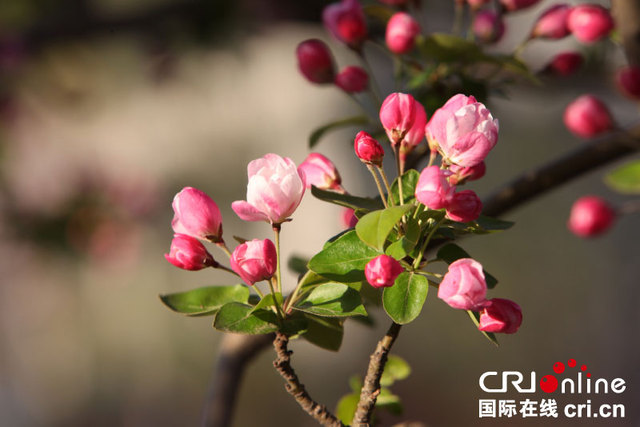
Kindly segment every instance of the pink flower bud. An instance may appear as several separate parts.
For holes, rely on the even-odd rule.
[[[261,240],[256,239],[246,242],[236,247],[230,259],[230,267],[250,286],[257,282],[264,280],[268,280],[275,274],[277,266],[277,255],[275,246],[270,239]]]
[[[472,9],[477,10],[479,9],[486,4],[489,3],[490,0],[467,0],[467,2]]]
[[[500,40],[504,34],[505,30],[504,22],[499,15],[492,11],[487,10],[483,10],[476,13],[472,27],[475,38],[480,42],[489,44],[494,43]]]
[[[438,289],[438,297],[453,308],[467,310],[477,310],[483,306],[486,302],[487,287],[482,265],[478,262],[470,258],[462,258],[450,264],[447,272],[441,282]]]
[[[364,91],[367,89],[369,81],[369,77],[367,73],[363,68],[356,66],[347,66],[336,77],[334,83],[345,92],[350,93],[359,93]]]
[[[527,8],[534,5],[541,0],[499,0],[506,10],[511,12]]]
[[[584,196],[576,201],[572,207],[568,224],[568,228],[576,235],[582,237],[593,237],[603,233],[609,229],[615,221],[616,217],[616,211],[604,200],[596,196]]]
[[[298,167],[299,175],[304,175],[307,189],[311,188],[312,185],[324,190],[334,190],[344,192],[344,190],[341,186],[341,177],[334,164],[328,158],[321,154],[317,153],[310,153],[307,157]]]
[[[427,120],[427,116],[424,107],[418,102],[414,100],[414,104],[415,116],[413,124],[402,140],[401,142],[399,151],[401,160],[404,161],[407,155],[423,141],[425,137],[425,133],[424,131]]]
[[[342,224],[345,229],[354,228],[358,221],[358,219],[355,215],[355,211],[353,209],[344,207],[342,211],[341,220]]]
[[[609,11],[601,6],[594,4],[581,4],[573,7],[567,18],[567,24],[568,28],[578,40],[584,43],[593,43],[607,36],[614,27],[614,22]]]
[[[522,322],[522,312],[520,306],[514,302],[506,299],[495,298],[488,301],[486,306],[480,311],[479,330],[487,332],[511,334],[516,333]]]
[[[309,82],[321,84],[332,83],[334,79],[335,70],[332,56],[328,47],[324,42],[316,39],[310,39],[300,43],[297,47],[296,52],[299,70]]]
[[[172,221],[172,227],[175,233],[185,234],[201,240],[209,240],[214,242],[218,242],[222,240],[222,219],[220,211],[217,205],[210,197],[200,190],[190,187],[185,187],[174,197],[172,205],[174,212],[174,217]]]
[[[367,29],[364,14],[358,0],[342,0],[341,2],[328,5],[323,11],[323,22],[328,31],[338,40],[352,47],[358,49],[367,36]]]
[[[576,52],[564,52],[556,55],[546,67],[546,70],[557,75],[566,76],[571,75],[581,67],[583,62],[583,58],[581,54]]]
[[[467,181],[472,181],[477,180],[481,178],[485,175],[486,171],[486,166],[484,161],[482,162],[470,167],[463,167],[456,165],[452,165],[449,169],[452,174],[449,178],[449,182],[453,185],[457,185],[462,184]]]
[[[435,166],[425,167],[421,173],[415,189],[415,196],[418,201],[426,206],[430,209],[441,209],[447,207],[451,200],[455,191],[455,187],[450,185],[447,179],[450,173]]]
[[[404,270],[401,264],[393,258],[387,255],[379,255],[368,262],[365,268],[365,276],[369,284],[375,288],[388,287],[393,286],[396,279]]]
[[[640,100],[640,66],[629,65],[618,70],[616,74],[616,83],[620,91],[626,96],[636,100]]]
[[[564,4],[556,4],[547,9],[538,19],[534,25],[531,35],[533,37],[551,39],[560,39],[566,37],[570,32],[567,26],[567,18],[571,10],[571,6]]]
[[[482,203],[476,194],[476,193],[471,190],[464,190],[453,195],[449,203],[446,207],[446,217],[454,221],[464,223],[476,220],[479,217],[482,210]]]
[[[588,138],[596,136],[613,129],[614,125],[613,120],[609,111],[605,104],[593,95],[583,95],[576,99],[566,107],[563,118],[565,126],[573,133],[579,137]]]
[[[481,103],[476,101],[475,97],[459,94],[454,96],[442,107],[435,112],[426,126],[426,136],[430,147],[437,147],[447,162],[467,167],[475,165],[483,161],[491,149],[496,145],[498,136],[498,120],[494,119],[488,109]]]
[[[274,224],[280,224],[293,214],[301,201],[305,188],[304,176],[299,173],[294,162],[288,158],[283,158],[275,154],[268,154],[261,158],[251,161],[248,166],[247,201],[236,201],[232,203],[232,208],[239,217],[246,221],[265,221]]]
[[[420,33],[421,29],[419,24],[412,16],[405,12],[396,12],[387,23],[385,40],[390,51],[396,54],[404,54],[409,52],[414,48],[416,38]]]
[[[208,267],[217,265],[217,263],[206,249],[202,243],[195,238],[185,234],[176,233],[171,243],[170,252],[164,256],[169,262],[175,266],[186,270],[195,271]]]
[[[416,115],[416,105],[418,104],[410,94],[398,93],[391,93],[384,101],[380,110],[380,119],[389,139],[393,145],[398,145],[412,127],[415,121]]]
[[[380,166],[382,166],[382,162],[384,155],[384,150],[380,143],[364,131],[360,131],[356,136],[354,142],[354,149],[357,156],[362,162]]]

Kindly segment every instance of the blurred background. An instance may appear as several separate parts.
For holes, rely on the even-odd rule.
[[[188,272],[174,268],[163,258],[171,243],[171,197],[184,186],[194,186],[210,194],[222,209],[225,234],[257,238],[271,237],[267,225],[240,222],[230,208],[231,201],[245,199],[246,163],[271,151],[300,162],[308,155],[307,135],[319,125],[357,112],[357,106],[336,89],[313,86],[298,74],[294,52],[298,42],[310,37],[322,38],[331,46],[339,66],[358,64],[358,58],[329,38],[318,21],[326,1],[265,0],[4,0],[0,1],[0,424],[4,426],[198,426],[221,334],[211,328],[211,318],[184,318],[164,308],[156,295],[207,285],[233,283],[233,277],[212,271]],[[640,217],[624,217],[603,237],[586,241],[571,235],[565,226],[572,202],[585,193],[597,194],[615,203],[625,201],[601,182],[606,167],[511,211],[505,218],[517,222],[511,231],[464,241],[463,246],[501,281],[489,295],[513,299],[523,307],[524,323],[518,334],[502,337],[497,349],[477,332],[464,314],[450,309],[431,293],[419,319],[404,328],[393,352],[410,362],[414,373],[392,389],[404,399],[404,416],[382,416],[384,426],[411,419],[433,426],[500,424],[544,425],[539,419],[478,419],[479,375],[488,370],[550,373],[553,363],[575,358],[598,377],[626,379],[628,387],[623,394],[606,396],[604,402],[626,404],[626,417],[600,425],[640,425],[639,312]],[[638,120],[637,106],[616,94],[610,73],[625,60],[613,44],[589,49],[592,60],[576,77],[544,80],[544,88],[528,83],[512,86],[506,94],[490,98],[490,109],[501,122],[500,141],[487,160],[488,175],[470,186],[482,196],[508,180],[582,144],[561,125],[563,106],[585,91],[601,95],[623,126]],[[348,376],[364,373],[369,354],[389,324],[382,310],[373,313],[375,329],[348,321],[342,349],[335,354],[299,341],[292,343],[294,366],[313,397],[332,408],[348,389]],[[268,348],[251,364],[243,381],[234,426],[315,425],[288,395],[271,364],[273,352]],[[292,223],[283,227],[283,252],[310,257],[327,238],[342,230],[341,210],[306,196]],[[356,128],[331,133],[316,148],[336,163],[347,189],[354,194],[375,195],[375,187],[351,150]],[[546,1],[507,18],[507,37],[490,50],[509,52],[525,37],[532,19],[552,2]],[[453,14],[452,1],[425,2],[419,19],[425,32],[449,31]],[[571,39],[561,42],[532,42],[523,55],[528,64],[539,69],[559,50],[577,46]],[[392,91],[389,60],[375,50],[368,52],[385,95]]]

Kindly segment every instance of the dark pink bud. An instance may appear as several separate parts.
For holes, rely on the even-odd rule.
[[[494,43],[500,40],[504,34],[505,28],[504,21],[495,12],[487,10],[482,10],[477,13],[473,22],[473,32],[476,39],[483,43],[488,43],[486,44]]]
[[[363,68],[356,66],[347,66],[336,77],[334,83],[343,90],[348,93],[359,93],[364,91],[367,89],[369,81],[369,77],[367,73]]]
[[[299,70],[310,82],[321,84],[333,83],[335,72],[333,60],[332,56],[328,47],[324,42],[316,39],[312,39],[301,42],[297,47],[296,52]]]
[[[417,21],[410,15],[404,12],[396,12],[387,23],[385,41],[390,51],[396,54],[402,54],[410,52],[414,48],[416,38],[420,33],[421,29]]]
[[[384,150],[380,143],[364,131],[360,131],[356,136],[354,142],[354,149],[357,156],[362,162],[382,166],[382,162],[384,155]]]
[[[560,39],[566,37],[570,32],[567,26],[567,18],[571,10],[571,6],[564,4],[556,4],[547,9],[538,19],[534,25],[531,36],[533,37],[551,39]]]
[[[396,279],[404,270],[401,264],[393,258],[387,255],[379,255],[368,262],[365,268],[365,276],[369,284],[375,288],[388,287],[393,286]]]
[[[331,189],[332,190],[344,191],[341,185],[341,177],[335,165],[326,157],[319,153],[310,153],[307,157],[298,167],[298,171],[304,173],[306,188],[309,189],[312,185],[325,190]]]
[[[275,246],[269,239],[261,240],[255,239],[246,242],[236,247],[232,254],[230,261],[231,268],[250,286],[257,282],[264,280],[268,280],[275,274],[277,266],[277,255]]]
[[[546,67],[546,70],[558,75],[565,76],[571,75],[580,68],[583,62],[583,58],[582,55],[576,52],[564,52],[556,55]]]
[[[633,99],[640,100],[640,67],[631,65],[621,68],[616,74],[616,83],[620,91],[626,96]]]
[[[359,48],[362,43],[367,37],[367,29],[364,14],[361,6],[358,0],[342,0],[341,2],[328,5],[323,11],[323,22],[328,31],[338,40],[354,48]]]
[[[476,310],[483,306],[486,302],[487,287],[482,265],[478,262],[470,258],[462,258],[450,264],[448,270],[438,288],[438,297],[453,308],[467,310]]]
[[[389,139],[393,145],[399,144],[412,127],[415,121],[416,115],[416,101],[410,94],[398,93],[391,93],[384,101],[380,110],[380,119]]]
[[[569,229],[575,234],[581,237],[593,237],[603,233],[609,229],[613,224],[616,218],[616,211],[604,200],[596,196],[584,196],[576,201],[572,207],[568,224]]]
[[[462,184],[467,181],[472,181],[477,180],[481,178],[485,175],[486,171],[486,166],[484,161],[482,162],[470,167],[464,167],[456,165],[451,165],[449,169],[453,174],[449,178],[449,182],[453,185],[457,185]]]
[[[209,240],[214,242],[218,242],[222,240],[222,219],[220,211],[217,205],[210,197],[200,190],[190,187],[186,187],[174,197],[172,205],[175,214],[172,223],[172,227],[175,233],[185,234],[203,240]]]
[[[212,256],[206,249],[202,243],[195,238],[188,235],[176,233],[172,241],[169,254],[165,254],[165,258],[172,264],[177,267],[187,270],[194,271],[200,270],[204,268],[217,265]]]
[[[584,43],[593,43],[607,36],[615,26],[614,22],[609,11],[601,6],[594,4],[581,4],[573,7],[567,18],[567,24],[568,28],[578,40]]]
[[[353,209],[344,207],[342,211],[341,220],[343,225],[345,229],[354,228],[358,222],[358,218],[356,217],[355,212]]]
[[[495,298],[488,301],[488,304],[480,311],[479,330],[487,332],[511,334],[516,333],[522,322],[522,312],[520,306],[514,302],[506,299]]]
[[[447,179],[450,174],[449,172],[441,169],[437,166],[425,167],[421,173],[415,189],[415,196],[418,201],[426,206],[430,209],[441,209],[448,206],[455,192],[455,187],[450,185]]]
[[[541,0],[499,0],[506,10],[511,12],[527,8],[534,5]]]
[[[473,190],[464,190],[453,195],[453,196],[450,202],[446,207],[446,217],[454,221],[464,223],[476,220],[479,217],[482,210],[482,202]]]
[[[612,129],[614,125],[611,115],[606,105],[593,95],[583,95],[568,105],[565,110],[563,118],[566,126],[571,132],[580,137],[589,138],[599,135]]]

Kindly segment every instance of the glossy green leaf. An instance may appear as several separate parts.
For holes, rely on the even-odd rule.
[[[355,230],[359,238],[368,245],[381,251],[389,234],[404,215],[411,210],[414,206],[410,204],[406,205],[390,207],[385,209],[371,212],[360,219],[356,225]]]
[[[341,282],[356,282],[365,280],[364,269],[367,263],[374,257],[381,253],[371,248],[361,241],[355,230],[350,230],[331,243],[327,244],[323,250],[310,259],[308,268],[319,275]]]
[[[293,308],[304,312],[327,317],[338,317],[355,316],[359,315],[366,316],[367,314],[362,302],[359,292],[348,286],[342,283],[328,283],[317,286],[306,297],[296,303]]]
[[[262,309],[269,309],[276,306],[276,300],[280,308],[283,306],[283,302],[284,300],[282,294],[276,291],[275,298],[273,294],[268,294],[263,297],[253,309],[252,312]]]
[[[338,193],[334,191],[325,190],[312,186],[311,191],[313,196],[323,201],[352,209],[360,209],[368,211],[375,210],[383,208],[383,204],[380,198],[372,198],[360,197],[347,194]]]
[[[397,278],[393,286],[384,289],[383,294],[383,305],[385,310],[392,320],[399,324],[406,324],[414,320],[420,314],[428,293],[428,279],[425,277],[412,272],[403,272]]]
[[[330,131],[344,127],[351,126],[360,126],[368,124],[370,122],[366,116],[356,116],[335,121],[324,125],[320,127],[313,131],[309,138],[309,147],[313,148],[326,133]]]
[[[244,304],[234,302],[226,304],[218,311],[214,320],[213,327],[221,331],[244,334],[265,334],[275,332],[279,329],[276,315],[271,310],[261,310],[253,311],[254,307]]]
[[[400,260],[404,258],[413,251],[420,237],[420,226],[416,220],[412,218],[409,218],[405,226],[405,235],[387,247],[385,251],[386,254],[398,260]]]
[[[345,425],[350,425],[354,417],[360,397],[359,393],[351,393],[344,396],[340,399],[336,408],[336,417]]]
[[[170,310],[190,316],[198,316],[213,315],[224,305],[231,302],[247,303],[249,298],[250,292],[247,286],[243,285],[236,285],[232,286],[212,286],[199,288],[184,292],[160,295],[161,300]]]
[[[640,193],[640,160],[636,160],[617,168],[605,176],[605,182],[613,189],[619,192],[627,194],[636,194]]]
[[[383,373],[380,380],[380,385],[387,387],[391,386],[395,381],[406,379],[410,375],[411,369],[409,365],[405,360],[398,356],[394,355],[389,355],[386,363],[384,369]]]
[[[411,169],[402,174],[403,204],[409,203],[415,200],[415,190],[420,174],[417,170]],[[389,197],[389,200],[392,205],[400,205],[398,179],[396,178],[391,186],[391,193]]]
[[[444,261],[448,264],[452,263],[459,259],[466,258],[473,258],[466,251],[457,245],[452,243],[450,243],[443,246],[438,250],[437,255],[438,258]],[[496,278],[483,269],[484,274],[486,283],[488,288],[494,288],[498,282]]]
[[[308,321],[306,332],[301,336],[311,343],[325,349],[332,351],[338,351],[342,342],[344,332],[343,319],[313,316],[304,314]]]
[[[482,331],[478,331],[482,334],[491,342],[498,347],[499,345],[498,341],[494,333]],[[479,321],[480,315],[478,312],[467,310],[467,312],[472,321],[476,327],[476,329],[479,325]]]

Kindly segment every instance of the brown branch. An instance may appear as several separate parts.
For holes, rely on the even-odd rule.
[[[629,63],[636,65],[640,65],[640,0],[612,0],[612,13],[616,23],[616,29],[619,33],[622,39],[623,47]]]
[[[278,332],[273,343],[277,356],[273,363],[274,367],[286,381],[285,388],[289,394],[291,394],[299,404],[301,408],[322,425],[329,426],[345,426],[324,406],[314,401],[306,391],[304,385],[301,384],[294,370],[290,364],[290,355],[293,353],[287,349],[288,337],[284,334]]]
[[[202,426],[213,427],[225,427],[231,424],[232,417],[238,390],[245,368],[249,362],[271,343],[274,338],[274,334],[262,335],[247,335],[223,334],[215,369],[211,381],[207,399],[202,416]]]
[[[401,325],[393,322],[386,334],[378,343],[375,351],[370,357],[370,361],[364,383],[362,388],[358,405],[352,424],[354,426],[369,426],[371,417],[379,394],[381,390],[380,381],[390,351],[401,329]]]

